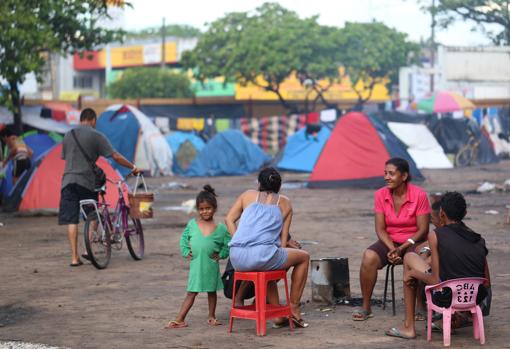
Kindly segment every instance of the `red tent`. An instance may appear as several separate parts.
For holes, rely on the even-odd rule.
[[[65,162],[61,159],[62,145],[61,143],[53,147],[36,166],[26,184],[23,190],[14,190],[13,195],[22,195],[15,201],[19,202],[18,211],[41,211],[49,210],[51,211],[58,210],[59,206],[61,187],[61,181],[64,170]],[[107,160],[103,158],[99,158],[97,163],[103,170],[108,178],[114,181],[118,181],[121,177],[117,171],[111,166]],[[107,191],[106,198],[108,203],[114,207],[118,199],[118,193],[115,186],[107,181]],[[22,180],[18,184],[23,185]]]
[[[57,121],[61,122],[65,122],[68,124],[78,124],[80,116],[80,111],[72,107],[72,105],[68,103],[56,102],[47,102],[42,106],[41,113],[41,117],[46,118],[51,118]]]
[[[376,187],[384,185],[383,174],[385,162],[392,157],[398,157],[406,159],[409,163],[412,176],[416,181],[424,178],[407,152],[405,146],[389,129],[376,119],[359,112],[350,112],[340,118],[323,149],[309,178],[309,187],[319,187],[326,188],[344,186],[353,186]]]

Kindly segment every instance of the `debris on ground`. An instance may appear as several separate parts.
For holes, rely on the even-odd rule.
[[[291,190],[294,189],[300,189],[307,188],[307,182],[290,181],[288,182],[284,182],[281,187],[283,189]]]
[[[319,242],[308,240],[299,240],[298,242],[302,245],[318,245],[319,243]]]
[[[499,212],[495,210],[488,210],[484,212],[486,214],[495,215],[499,214]]]
[[[0,348],[11,349],[66,349],[53,346],[47,346],[49,345],[31,343],[18,341],[12,341],[4,342],[0,341]]]
[[[180,206],[169,206],[163,207],[164,212],[165,211],[178,211],[187,213],[188,215],[195,211],[195,206],[196,204],[195,199],[190,199],[183,202],[182,202]]]
[[[169,189],[174,190],[187,189],[191,188],[191,186],[185,183],[173,181],[171,182],[165,183],[161,185],[160,189]]]
[[[494,191],[496,188],[496,184],[488,182],[483,182],[476,190],[477,192],[482,193]]]

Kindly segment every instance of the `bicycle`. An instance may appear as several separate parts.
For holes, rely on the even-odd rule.
[[[462,167],[476,164],[478,159],[478,153],[481,141],[475,135],[471,129],[467,129],[466,133],[467,132],[469,136],[468,140],[466,144],[460,148],[455,157],[455,167]]]
[[[123,240],[126,239],[126,244],[130,254],[134,260],[141,260],[144,256],[144,238],[142,225],[140,219],[132,218],[129,214],[129,207],[126,203],[124,198],[122,185],[126,180],[121,180],[116,182],[107,178],[107,181],[117,186],[119,198],[114,211],[110,213],[109,206],[106,202],[105,195],[106,191],[104,186],[99,192],[100,200],[97,201],[92,199],[80,201],[80,210],[86,219],[84,229],[84,240],[89,259],[94,266],[98,269],[103,269],[107,267],[111,257],[112,245],[118,250],[122,249]],[[87,215],[86,207],[94,207]]]

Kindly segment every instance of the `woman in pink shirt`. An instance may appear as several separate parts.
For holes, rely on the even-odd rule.
[[[384,178],[386,186],[375,192],[374,199],[375,225],[378,240],[365,250],[360,269],[360,283],[363,300],[362,308],[355,310],[352,315],[354,321],[364,321],[373,316],[370,303],[377,276],[378,269],[382,268],[389,263],[400,264],[405,253],[409,250],[413,250],[416,243],[425,240],[428,233],[431,208],[425,191],[421,188],[409,183],[411,179],[408,162],[404,159],[398,158],[392,158],[385,163]]]

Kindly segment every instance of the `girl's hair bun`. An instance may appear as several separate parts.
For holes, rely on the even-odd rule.
[[[216,195],[215,190],[211,185],[207,184],[203,187],[203,190],[212,194],[212,195],[217,196],[217,193]]]

